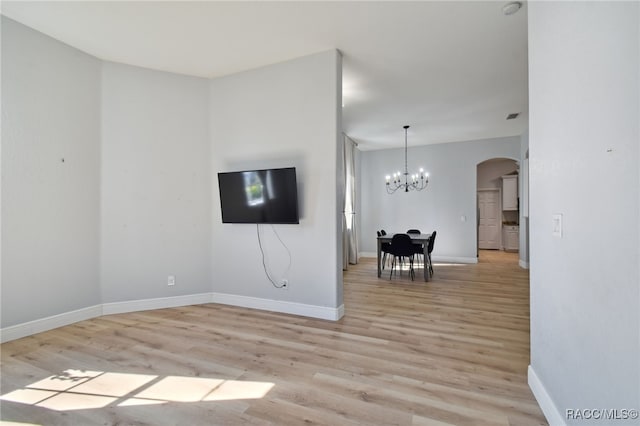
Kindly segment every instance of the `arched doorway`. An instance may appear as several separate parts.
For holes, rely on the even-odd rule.
[[[501,257],[502,261],[509,258],[518,263],[519,237],[519,213],[520,207],[518,193],[519,164],[516,160],[508,158],[493,158],[482,162],[477,165],[477,246],[478,260],[482,261],[481,251],[487,250],[496,253],[510,253],[510,255]]]

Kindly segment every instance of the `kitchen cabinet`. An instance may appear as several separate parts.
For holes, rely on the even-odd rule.
[[[506,175],[502,177],[502,210],[507,211],[518,211],[518,175]]]
[[[516,252],[519,250],[519,225],[503,225],[503,245],[505,251]]]

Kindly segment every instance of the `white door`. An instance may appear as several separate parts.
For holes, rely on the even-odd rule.
[[[501,228],[499,194],[498,190],[489,190],[485,191],[478,191],[479,226],[478,227],[478,245],[479,249],[500,249],[501,244],[500,237]]]

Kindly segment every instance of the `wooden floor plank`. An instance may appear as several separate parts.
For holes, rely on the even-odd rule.
[[[52,425],[170,425],[175,424],[208,425],[250,424],[261,425],[317,424],[332,425],[546,425],[545,420],[528,387],[526,373],[529,362],[529,273],[517,266],[517,254],[481,250],[480,263],[473,265],[436,264],[432,282],[411,281],[406,273],[389,280],[387,275],[377,279],[375,259],[364,259],[344,274],[345,317],[335,322],[215,304],[182,307],[100,317],[3,344],[1,358],[0,418],[5,421]],[[88,373],[108,377],[137,379],[145,375],[154,378],[143,386],[118,393],[118,385],[103,391],[114,395],[83,394],[82,389],[103,389],[98,386],[78,385],[74,381],[97,380]],[[37,388],[51,384],[70,388],[54,391]]]

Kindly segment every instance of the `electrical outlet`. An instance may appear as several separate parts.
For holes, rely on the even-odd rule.
[[[281,287],[281,289],[286,290],[290,289],[289,288],[289,281],[286,279],[281,279],[280,283]]]
[[[175,285],[175,280],[176,282],[175,276],[171,275],[169,277],[168,275],[167,284],[168,286],[172,286]]]

